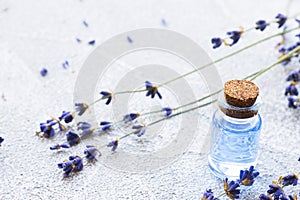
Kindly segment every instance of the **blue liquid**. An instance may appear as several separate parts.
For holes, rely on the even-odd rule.
[[[226,116],[218,109],[213,116],[213,122],[211,130],[211,147],[209,157],[208,155],[209,166],[214,174],[222,179],[226,177],[231,179],[238,178],[240,171],[250,167],[251,165],[255,166],[257,161],[258,152],[259,138],[261,127],[262,122],[261,118],[259,114],[253,117],[245,119],[238,119]]]

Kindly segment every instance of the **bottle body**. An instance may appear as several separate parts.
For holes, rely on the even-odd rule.
[[[248,118],[240,119],[232,117],[226,115],[219,109],[213,114],[212,124],[210,132],[211,134],[211,143],[210,152],[208,158],[209,166],[215,175],[221,178],[238,178],[241,169],[242,170],[248,168],[252,165],[255,166],[257,161],[259,145],[259,138],[262,122],[261,117],[258,113],[254,116]]]

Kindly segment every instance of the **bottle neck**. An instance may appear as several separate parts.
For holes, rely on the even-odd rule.
[[[223,94],[220,94],[218,100],[218,107],[221,112],[228,117],[236,119],[241,119],[241,123],[246,120],[243,120],[242,119],[246,119],[252,118],[257,115],[260,107],[262,103],[260,98],[259,96],[253,106],[247,107],[238,107],[231,105],[228,104],[225,99]]]

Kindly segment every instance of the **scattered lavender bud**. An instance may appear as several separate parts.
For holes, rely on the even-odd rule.
[[[127,36],[127,40],[129,43],[133,43],[133,41],[131,37]]]
[[[226,178],[227,179],[223,180],[224,189],[225,193],[229,198],[233,200],[234,199],[239,199],[240,190],[239,188],[240,186],[238,182],[234,181],[233,180],[228,183],[228,179]]]
[[[285,196],[283,189],[278,185],[274,183],[274,184],[269,185],[269,190],[266,192],[270,195],[274,194],[272,195],[274,195],[274,199],[288,199]]]
[[[107,125],[111,124],[111,122],[105,121],[101,121],[100,124],[100,126]]]
[[[298,24],[300,27],[300,20],[296,18],[295,20]]]
[[[53,126],[57,124],[58,122],[56,120],[50,119],[52,120],[47,120],[46,123],[40,123],[40,130],[43,135],[42,136],[46,138],[49,138],[54,136],[55,134],[55,129],[54,131]]]
[[[69,67],[69,62],[67,60],[62,64],[63,68],[67,69],[65,68]]]
[[[87,22],[84,20],[83,23],[84,26],[87,27],[89,26]]]
[[[101,91],[100,94],[103,95],[101,99],[107,99],[106,103],[104,104],[109,105],[112,99],[112,93],[110,92],[105,91]]]
[[[116,150],[118,146],[119,138],[116,138],[116,139],[110,142],[107,146],[108,147],[112,147],[112,149],[110,150],[115,151]]]
[[[162,97],[158,90],[158,87],[157,86],[152,84],[151,82],[147,81],[145,83],[146,89],[147,91],[146,96],[150,96],[151,94],[151,98],[154,98],[156,94],[157,94],[160,99],[162,99]]]
[[[296,86],[296,82],[292,81],[289,86],[286,87],[285,92],[285,96],[289,95],[298,96],[298,90]]]
[[[213,195],[213,193],[211,189],[207,189],[209,190],[206,190],[206,192],[204,192],[202,197],[201,200],[218,200],[218,198],[215,198]]]
[[[45,68],[43,68],[40,72],[41,76],[46,76],[48,72],[49,71]]]
[[[291,173],[293,174],[290,174],[286,176],[282,176],[280,177],[278,182],[284,186],[288,186],[291,185],[296,186],[298,183],[298,177],[295,173]]]
[[[288,18],[284,15],[280,13],[275,17],[277,19],[278,27],[279,28],[281,28],[285,23],[287,19]]]
[[[211,41],[212,45],[213,43],[213,47],[214,49],[220,47],[221,46],[223,42],[222,42],[221,38],[217,38],[219,37],[215,38],[217,37],[211,39]]]
[[[163,109],[162,107],[162,111],[165,111],[165,116],[167,117],[171,115],[172,113],[172,109],[168,107],[164,107]]]
[[[294,109],[298,108],[298,99],[292,96],[288,96],[287,100],[288,98],[288,107],[290,108],[294,108]]]
[[[4,138],[0,137],[0,147],[1,145],[1,144],[4,140]]]
[[[167,23],[165,19],[161,19],[161,24],[165,27],[167,27]]]
[[[79,43],[81,43],[81,39],[77,38],[76,37],[76,41]]]
[[[112,124],[110,123],[112,122],[105,121],[101,121],[100,124],[102,131],[106,131],[110,129],[111,129]]]
[[[65,143],[61,144],[55,144],[54,146],[50,147],[50,150],[58,150],[62,148],[70,148],[70,145],[68,144]]]
[[[256,27],[257,30],[264,31],[265,29],[268,25],[268,23],[264,20],[258,20],[256,23],[257,26]]]
[[[287,78],[286,77],[286,81],[290,81],[299,82],[300,80],[300,70],[296,70],[298,71],[295,71],[289,74]]]
[[[140,116],[140,114],[138,113],[129,113],[131,114],[127,114],[123,117],[123,121],[126,123],[130,122],[134,120]]]
[[[136,129],[137,130],[135,134],[139,137],[140,137],[145,134],[146,130],[146,125],[143,123],[138,123],[140,124],[136,124],[132,126],[132,129]]]
[[[77,125],[77,130],[80,130],[89,129],[93,126],[89,123],[87,122],[78,122]]]
[[[74,113],[63,111],[62,115],[59,117],[60,122],[61,121],[63,120],[66,122],[64,123],[68,123],[72,122],[73,118],[74,120]]]
[[[92,125],[90,123],[84,122],[81,122],[77,123],[77,130],[81,130],[82,131],[81,135],[83,136],[90,135],[94,132],[95,128],[92,128]]]
[[[92,40],[88,42],[89,45],[93,45],[97,42],[94,40]]]
[[[64,176],[68,176],[73,172],[81,171],[83,168],[82,158],[78,156],[71,156],[70,155],[69,160],[66,160],[61,163],[58,164],[58,168],[59,168],[63,169],[64,173]]]
[[[79,142],[80,144],[80,139],[79,135],[71,130],[70,130],[66,133],[66,137],[67,141],[71,147],[72,146],[77,145]]]
[[[98,153],[98,150],[92,145],[87,145],[85,150],[84,151],[85,157],[88,161],[92,161],[96,160],[96,157]]]
[[[250,166],[249,170],[241,170],[240,173],[240,177],[239,181],[241,185],[249,186],[253,185],[254,181],[254,180],[259,174],[259,172],[255,171],[254,166]]]
[[[231,46],[232,46],[238,42],[243,32],[243,31],[242,27],[239,31],[233,31],[227,32],[227,34],[230,38],[231,40],[232,38],[232,43],[228,45]]]
[[[75,107],[76,113],[77,111],[79,116],[83,115],[88,108],[89,106],[85,103],[75,103]]]
[[[271,200],[271,197],[268,196],[264,194],[262,194],[259,196],[259,200]]]

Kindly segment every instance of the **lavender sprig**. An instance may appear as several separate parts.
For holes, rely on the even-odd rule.
[[[240,173],[240,179],[236,180],[233,180],[229,181],[226,177],[223,181],[223,185],[224,193],[222,193],[216,197],[213,194],[212,190],[210,189],[205,192],[204,193],[202,198],[200,199],[203,200],[219,200],[220,197],[225,196],[231,199],[232,200],[238,199],[240,198],[241,188],[243,187],[247,187],[252,186],[255,180],[259,174],[254,168],[254,166],[250,166],[249,170],[241,170]]]
[[[236,44],[240,39],[242,35],[246,32],[248,32],[254,29],[258,30],[263,31],[267,28],[266,27],[273,23],[278,23],[278,28],[281,28],[286,22],[288,18],[284,15],[279,13],[275,18],[275,20],[273,21],[268,22],[265,20],[259,20],[255,22],[255,26],[245,30],[241,26],[239,30],[236,30],[227,32],[228,37],[226,38],[215,37],[211,39],[211,43],[213,44],[213,48],[215,49],[220,47],[223,43],[226,46],[232,46]],[[227,39],[231,39],[232,40],[231,42],[227,42]]]
[[[279,181],[273,181],[272,184],[269,185],[269,189],[267,191],[267,195],[265,194],[261,194],[259,197],[260,200],[270,200],[274,199],[274,200],[278,199],[283,200],[297,200],[297,195],[289,195],[287,196],[284,190],[284,187],[289,186],[296,186],[298,182],[298,176],[294,173],[293,173],[286,176],[280,176],[278,180]]]
[[[101,153],[95,146],[91,145],[86,145],[86,148],[83,153],[85,154],[82,156],[77,155],[75,156],[70,156],[68,160],[65,160],[57,165],[59,169],[60,168],[63,169],[64,173],[64,177],[69,177],[70,175],[83,170],[84,165],[83,158],[85,158],[87,162],[92,162],[97,161],[97,157],[102,155],[101,154]]]

